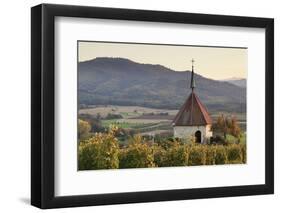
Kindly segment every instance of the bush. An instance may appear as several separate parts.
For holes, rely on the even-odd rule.
[[[226,143],[225,139],[221,136],[217,135],[218,136],[212,137],[210,139],[210,143],[212,144],[225,145]]]
[[[99,114],[98,116],[94,116],[89,114],[79,114],[79,119],[86,121],[90,124],[91,128],[90,132],[105,132],[106,130],[102,125],[101,120]]]
[[[224,147],[222,146],[217,146],[216,149],[215,164],[217,165],[226,164],[227,162],[227,155]]]
[[[120,114],[116,114],[108,113],[105,119],[111,120],[112,119],[121,119],[124,117]]]
[[[89,135],[91,128],[90,124],[86,121],[79,119],[78,122],[78,136],[79,140],[84,140],[88,138],[89,136]]]
[[[167,166],[165,167],[174,166],[184,166],[188,165],[188,149],[187,145],[180,145],[177,143],[168,149],[167,149],[165,154],[163,158],[163,162],[162,162],[161,166]]]
[[[167,150],[173,147],[177,147],[177,146],[181,145],[181,144],[178,138],[175,138],[171,137],[169,138],[168,138],[164,140],[158,140],[155,142],[159,145],[157,146],[160,146],[166,150]]]
[[[78,164],[79,170],[105,169],[115,169],[119,167],[118,152],[119,152],[118,141],[114,135],[117,128],[112,127],[108,133],[97,133],[91,138],[85,141],[79,145],[79,151],[78,155],[79,159],[79,163]]]
[[[246,144],[245,143],[240,145],[241,147],[242,158],[242,162],[245,163],[247,162],[247,157]]]
[[[151,148],[153,149],[154,160],[155,166],[160,167],[164,167],[165,165],[166,158],[166,154],[167,154],[165,149],[157,145],[155,145]]]
[[[206,153],[205,146],[203,145],[192,145],[189,152],[188,165],[193,166],[200,165],[204,165],[206,160]]]
[[[227,150],[228,163],[242,163],[242,157],[241,146],[234,144],[230,145],[229,145],[226,150]]]
[[[155,166],[154,162],[154,158],[152,150],[149,146],[141,141],[141,136],[134,136],[132,139],[131,143],[129,144],[128,148],[122,150],[119,154],[119,168],[142,168],[153,167]]]
[[[121,146],[116,136],[118,132],[118,127],[111,127],[108,133],[97,133],[87,140],[80,141],[79,145],[78,160],[79,160],[78,164],[79,170],[104,169],[129,168],[167,167],[180,166],[211,165],[218,165],[230,163],[232,164],[241,163],[246,163],[246,144],[213,145],[201,144],[196,144],[192,143],[186,144],[179,140],[174,138],[164,140],[158,143],[151,143],[144,141],[144,138],[138,135],[130,138],[129,144]]]
[[[210,145],[205,149],[206,151],[206,159],[205,164],[208,165],[213,165],[215,164],[216,148],[215,146],[211,145]]]
[[[97,151],[97,148],[95,144],[90,144],[86,142],[83,141],[83,145],[81,142],[79,146],[78,157],[79,158],[78,165],[78,169],[81,170],[90,170],[95,169],[95,166],[93,164],[94,157],[93,154],[94,153]]]

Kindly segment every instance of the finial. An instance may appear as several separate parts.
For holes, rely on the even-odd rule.
[[[191,63],[192,61],[192,68],[193,68],[195,60],[192,58]]]

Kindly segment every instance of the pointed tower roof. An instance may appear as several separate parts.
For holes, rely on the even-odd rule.
[[[194,59],[192,59],[192,66],[191,79],[190,86],[191,90],[192,90],[190,95],[186,101],[182,106],[179,111],[175,117],[173,121],[173,125],[178,126],[197,126],[211,124],[212,122],[211,118],[206,108],[201,102],[198,97],[194,92],[195,85],[194,72]]]
[[[193,92],[192,92],[186,101],[182,106],[179,111],[175,117],[172,123],[176,126],[198,126],[210,124],[212,123],[212,120],[207,110],[203,104],[202,104],[197,95]]]
[[[195,60],[193,59],[191,60],[192,64],[192,68],[191,77],[190,87],[192,90],[193,91],[195,87],[194,71],[194,64]]]

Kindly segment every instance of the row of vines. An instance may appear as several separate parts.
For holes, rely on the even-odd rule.
[[[112,127],[108,133],[96,133],[90,138],[79,143],[78,162],[79,170],[109,169],[128,168],[138,168],[161,167],[187,166],[210,165],[235,164],[241,164],[246,163],[246,144],[210,145],[196,144],[191,141],[190,143],[182,143],[179,141],[167,141],[160,144],[152,144],[146,143],[142,137],[138,135],[132,137],[127,147],[120,148],[118,140],[115,136],[117,128]]]

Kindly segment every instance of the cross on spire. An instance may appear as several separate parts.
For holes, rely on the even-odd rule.
[[[192,57],[191,63],[192,61],[192,68],[193,66],[195,61]]]
[[[195,61],[192,57],[191,63],[192,61],[192,66],[191,81],[190,88],[192,89],[192,93],[195,87],[194,72],[194,63]]]

